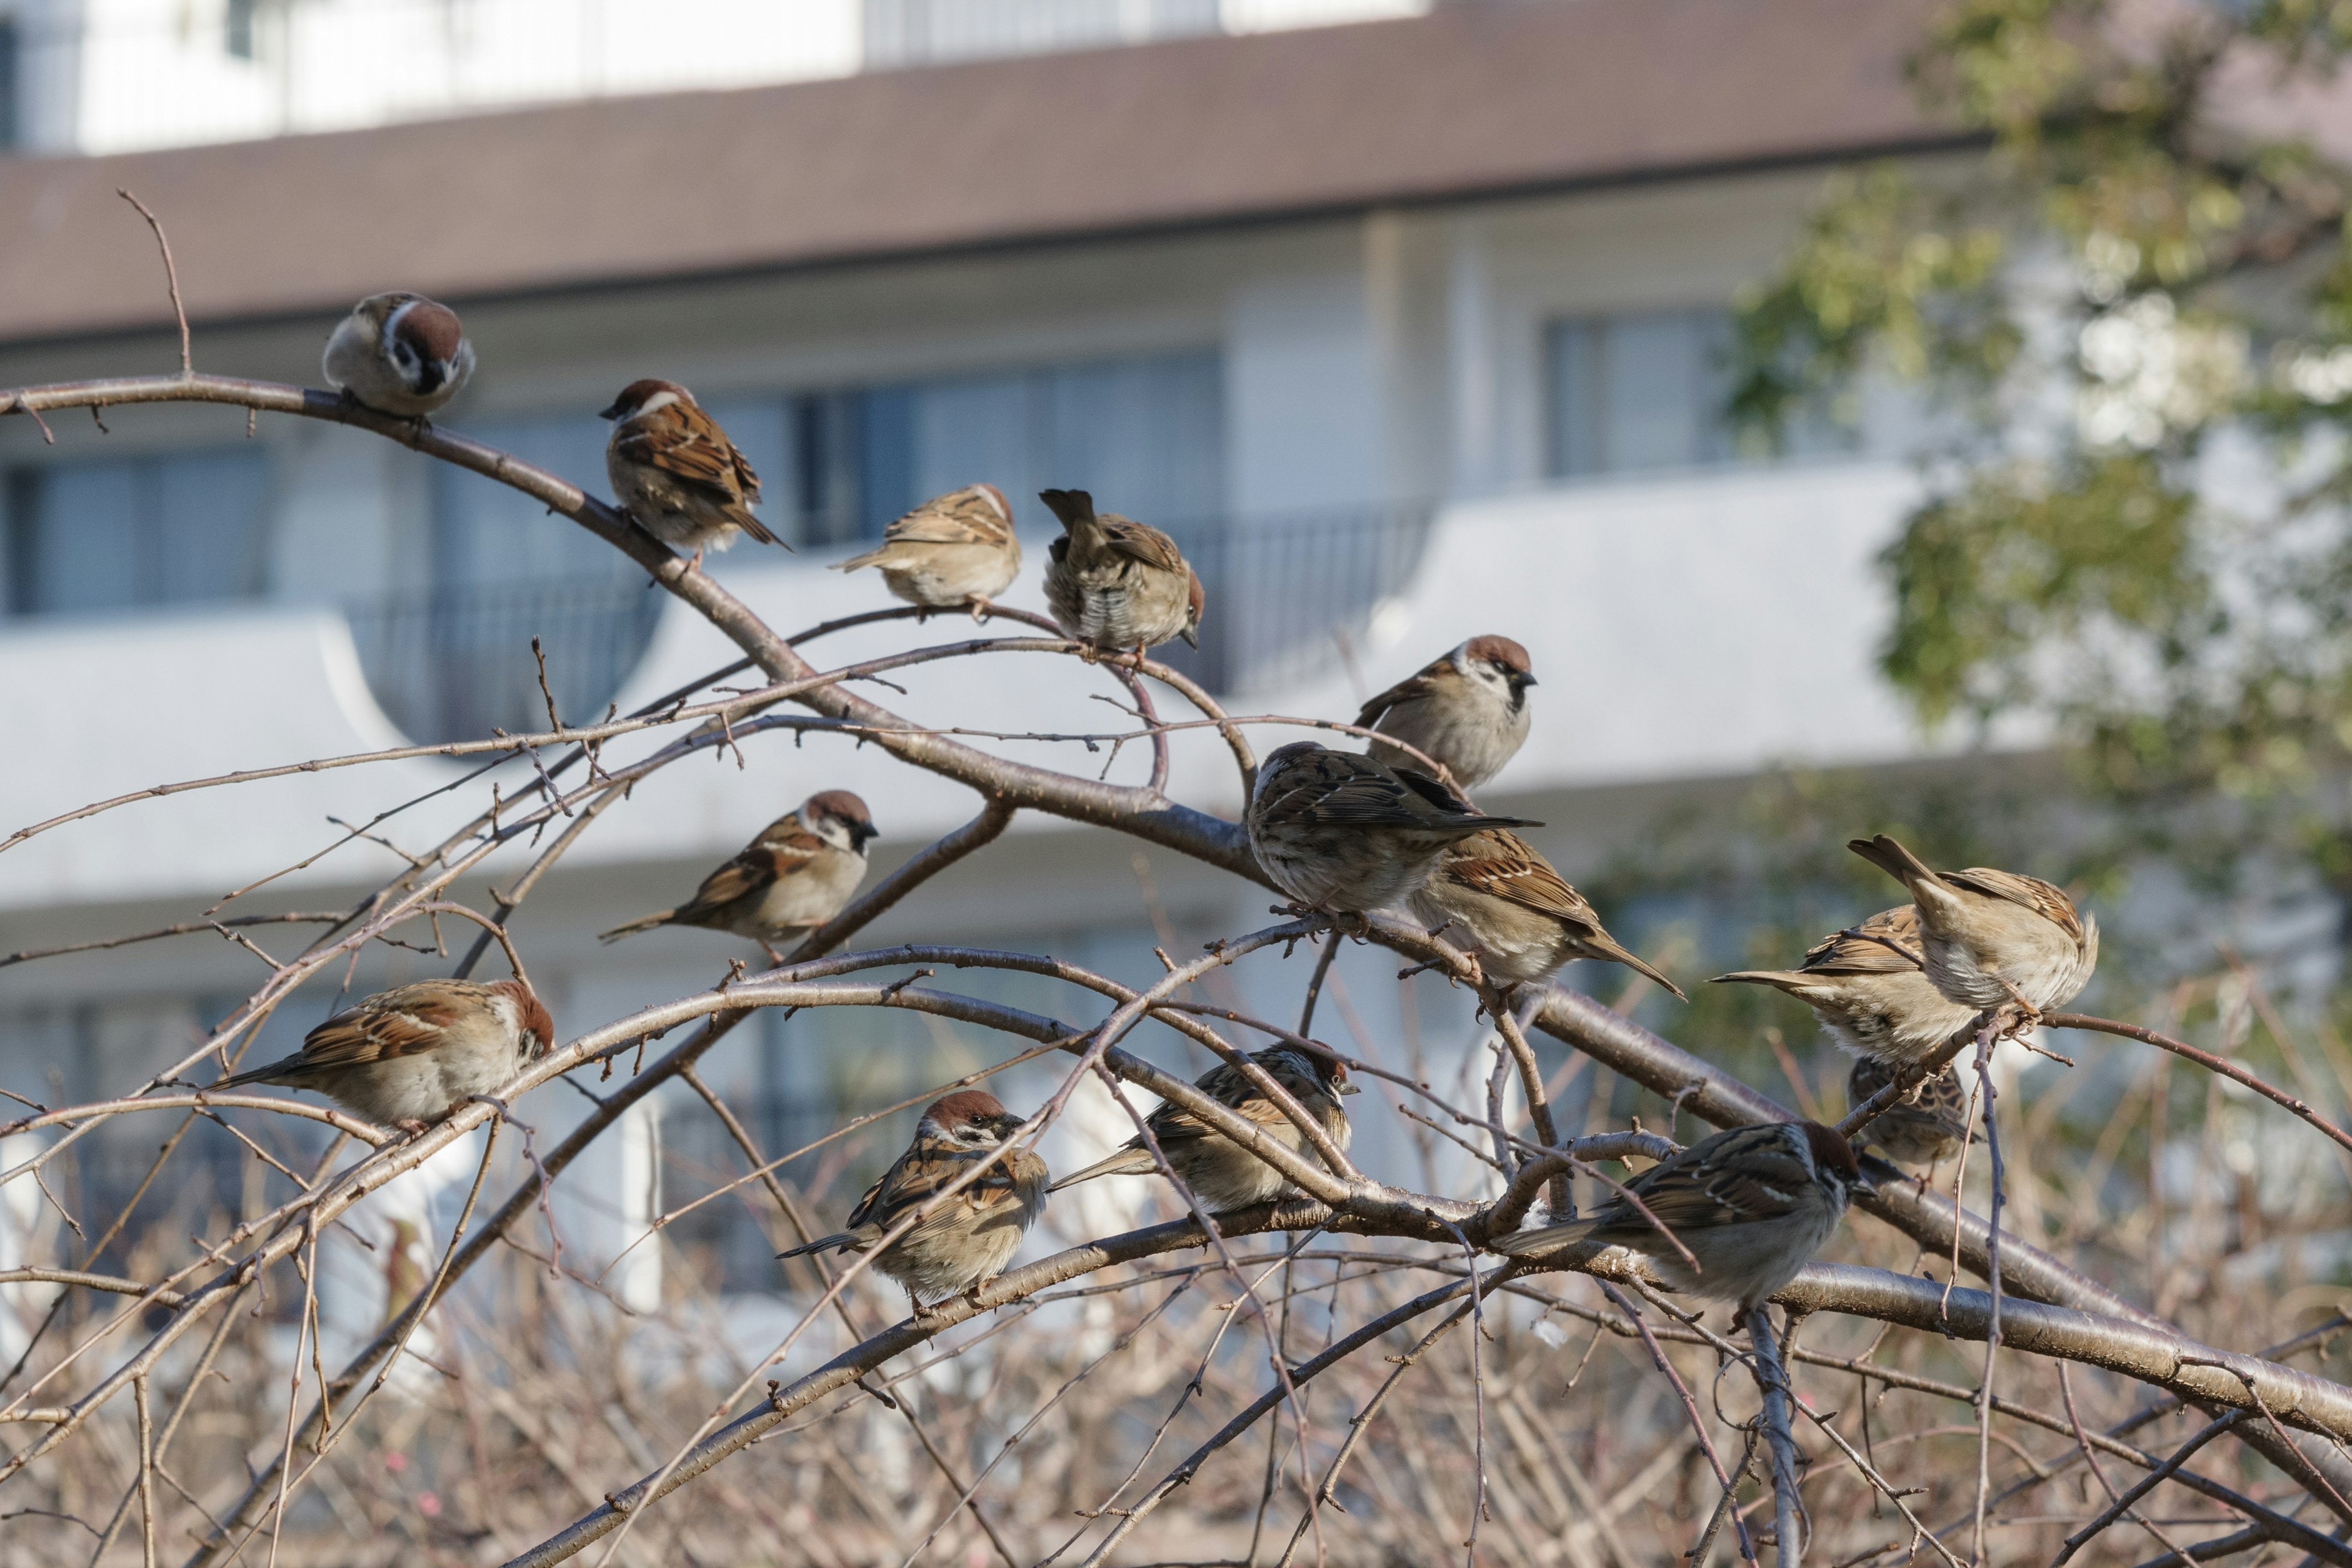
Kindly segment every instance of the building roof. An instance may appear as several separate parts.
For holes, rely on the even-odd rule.
[[[166,225],[191,316],[217,321],[323,310],[394,286],[458,300],[613,283],[740,272],[1671,177],[1938,145],[1952,138],[1921,115],[1901,69],[1925,11],[1921,0],[1452,0],[1423,18],[896,71],[815,83],[598,100],[363,130],[97,158],[0,161],[0,342],[70,337],[168,321],[152,241],[116,188],[135,192]]]

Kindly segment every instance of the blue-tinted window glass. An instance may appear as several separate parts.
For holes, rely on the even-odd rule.
[[[432,574],[436,584],[451,587],[585,578],[614,579],[639,572],[625,557],[570,520],[551,514],[541,502],[506,485],[452,465],[436,463]],[[610,498],[603,454],[610,427],[589,410],[574,415],[487,422],[470,430],[479,440],[579,485],[592,494]]]
[[[255,449],[61,464],[18,470],[7,485],[8,608],[15,614],[74,613],[232,599],[260,593],[265,576],[267,472],[263,455]]]

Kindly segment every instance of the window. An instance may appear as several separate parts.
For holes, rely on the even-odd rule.
[[[1024,529],[1051,530],[1056,525],[1035,497],[1041,488],[1088,489],[1103,505],[1157,523],[1202,521],[1222,513],[1224,490],[1222,363],[1215,352],[1196,352],[1046,365],[793,397],[787,418],[798,538],[827,543],[879,536],[889,521],[928,497],[986,479],[1004,490]]]
[[[0,16],[0,151],[18,146],[25,138],[22,107],[22,87],[21,44],[18,21],[12,16]]]
[[[258,0],[226,0],[223,21],[223,46],[226,52],[236,59],[251,60],[256,58],[256,15]]]
[[[870,69],[1010,55],[1055,51],[1216,33],[1222,25],[1219,0],[1057,0],[1043,5],[1033,0],[863,0],[864,65]]]
[[[69,613],[230,600],[258,595],[265,582],[267,470],[259,451],[236,451],[58,464],[19,469],[7,476],[5,553],[6,607],[12,615]]]

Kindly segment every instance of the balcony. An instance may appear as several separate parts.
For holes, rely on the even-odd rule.
[[[512,585],[438,587],[354,605],[348,611],[362,667],[383,709],[405,734],[419,742],[435,742],[546,728],[550,695],[565,721],[598,719],[644,655],[667,597],[636,582],[584,577]],[[543,655],[547,694],[541,694],[541,667],[531,647],[535,637]]]

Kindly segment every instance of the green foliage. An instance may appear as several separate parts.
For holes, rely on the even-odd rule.
[[[1863,375],[1895,375],[1923,386],[1948,411],[1947,459],[1884,563],[1895,604],[1882,667],[1927,727],[2022,718],[2069,742],[2091,783],[2118,798],[2215,791],[2263,809],[2242,819],[2352,879],[2352,851],[2327,825],[2341,815],[2315,791],[2352,759],[2352,177],[2320,157],[2280,107],[2319,100],[2295,90],[2332,79],[2352,38],[2352,2],[2315,0],[2158,8],[2077,0],[1958,0],[1928,31],[1912,69],[1930,109],[1986,138],[1982,155],[1929,176],[1878,168],[1833,179],[1785,268],[1743,301],[1733,413],[1756,427],[1780,428],[1800,401],[1849,399]],[[2216,483],[2215,437],[2241,437],[2235,483]],[[2244,443],[2260,443],[2267,466],[2243,462]]]

